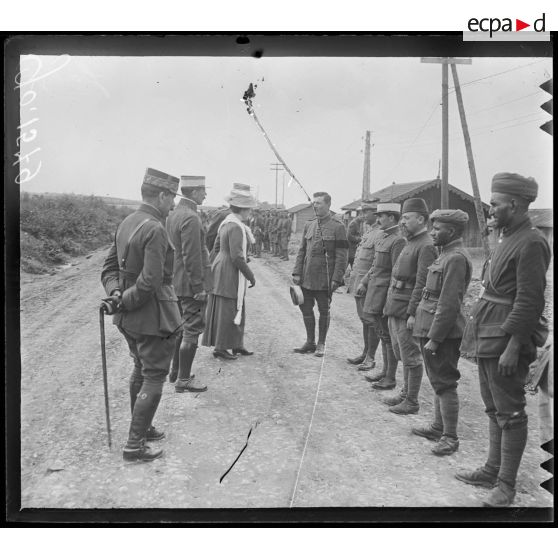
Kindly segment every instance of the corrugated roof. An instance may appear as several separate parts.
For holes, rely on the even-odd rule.
[[[303,204],[298,204],[288,209],[287,211],[291,213],[295,213],[304,209],[312,207],[311,206],[311,204],[307,203],[301,203]]]
[[[538,227],[549,228],[553,228],[553,210],[545,208],[543,209],[532,209],[528,210],[528,214],[534,226]]]
[[[379,198],[379,202],[390,202],[401,203],[406,199],[423,191],[432,187],[438,187],[439,179],[432,179],[405,183],[393,184],[370,194],[371,198]],[[449,191],[474,204],[474,197],[468,194],[448,183]],[[340,208],[345,211],[359,207],[362,202],[360,199]],[[488,212],[489,206],[483,202],[483,206]]]

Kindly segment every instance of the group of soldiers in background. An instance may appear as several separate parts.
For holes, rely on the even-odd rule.
[[[363,352],[347,361],[359,368],[375,390],[394,390],[399,360],[403,369],[401,391],[383,400],[392,412],[403,416],[419,413],[419,391],[425,371],[434,391],[433,419],[429,425],[412,428],[412,433],[436,442],[431,451],[438,456],[450,455],[458,450],[458,361],[461,353],[477,360],[480,390],[489,420],[489,449],[486,464],[473,471],[459,471],[455,477],[465,483],[493,488],[483,504],[503,508],[513,504],[518,469],[527,439],[527,418],[524,386],[528,371],[549,331],[541,320],[550,255],[548,243],[530,221],[526,210],[537,197],[538,186],[534,179],[501,172],[492,178],[491,224],[499,233],[497,244],[483,267],[481,294],[467,321],[461,308],[472,274],[472,265],[462,240],[469,216],[458,208],[430,211],[422,198],[412,198],[401,204],[364,202],[359,222],[349,224],[349,236],[341,219],[330,210],[331,198],[326,192],[316,192],[312,203],[316,217],[306,223],[293,271],[293,281],[301,291],[299,303],[306,331],[306,342],[294,352],[324,357],[332,295],[342,283],[349,261],[349,245],[357,238],[356,225],[366,224],[351,262],[348,292],[354,296],[363,334]],[[286,260],[292,223],[285,210],[258,211],[251,196],[231,198],[231,208],[218,211],[206,229],[197,209],[205,197],[205,177],[184,176],[180,179],[148,168],[142,186],[143,205],[121,223],[103,268],[102,282],[108,297],[104,301],[127,342],[135,365],[130,381],[132,418],[128,440],[123,453],[125,461],[150,461],[161,456],[161,450],[152,452],[144,442],[165,437],[151,424],[176,350],[171,376],[177,391],[203,391],[207,388],[190,373],[199,337],[204,331],[215,239],[223,223],[237,219],[230,211],[252,213],[246,234],[257,258],[264,249]],[[381,345],[383,370],[374,373],[376,350]],[[226,358],[253,354],[241,346]],[[176,195],[184,198],[168,220]],[[318,341],[315,336],[316,322],[313,307],[318,304]],[[249,269],[245,274],[253,287],[255,281]],[[244,323],[244,309],[239,307],[237,317]]]
[[[255,257],[261,257],[262,251],[267,252],[274,256],[286,261],[289,259],[288,252],[288,246],[292,231],[292,219],[287,210],[273,209],[269,210],[255,209],[249,223],[249,225],[255,237],[255,243],[251,248],[251,254]]]

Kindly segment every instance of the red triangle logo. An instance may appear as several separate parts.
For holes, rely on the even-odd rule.
[[[528,24],[518,19],[516,19],[516,31],[519,31],[528,27],[530,27],[530,24]]]

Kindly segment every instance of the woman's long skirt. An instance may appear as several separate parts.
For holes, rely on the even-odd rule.
[[[236,306],[236,299],[227,298],[209,293],[208,300],[206,318],[206,325],[202,340],[202,346],[213,346],[219,349],[232,349],[244,347],[245,310],[245,304],[243,305],[241,322],[240,326],[233,323],[237,311]]]

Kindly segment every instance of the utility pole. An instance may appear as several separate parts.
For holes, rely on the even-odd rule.
[[[271,169],[269,170],[274,170],[275,172],[275,208],[277,208],[278,202],[278,174],[279,170],[283,170],[283,165],[280,163],[271,163]]]
[[[363,172],[362,195],[362,201],[368,200],[370,197],[370,138],[371,132],[366,130],[365,148],[364,153],[364,168]]]
[[[484,233],[486,229],[486,223],[481,201],[473,155],[470,137],[467,124],[463,100],[456,65],[451,63],[452,72],[458,106],[463,132],[471,180],[473,190],[476,213],[479,229],[481,233],[482,242],[485,255],[488,259],[490,252],[488,238]]]
[[[448,154],[449,150],[448,131],[448,64],[471,64],[471,59],[463,59],[440,57],[425,57],[421,58],[421,63],[438,63],[442,65],[442,167],[441,190],[441,209],[449,209],[448,177]]]

